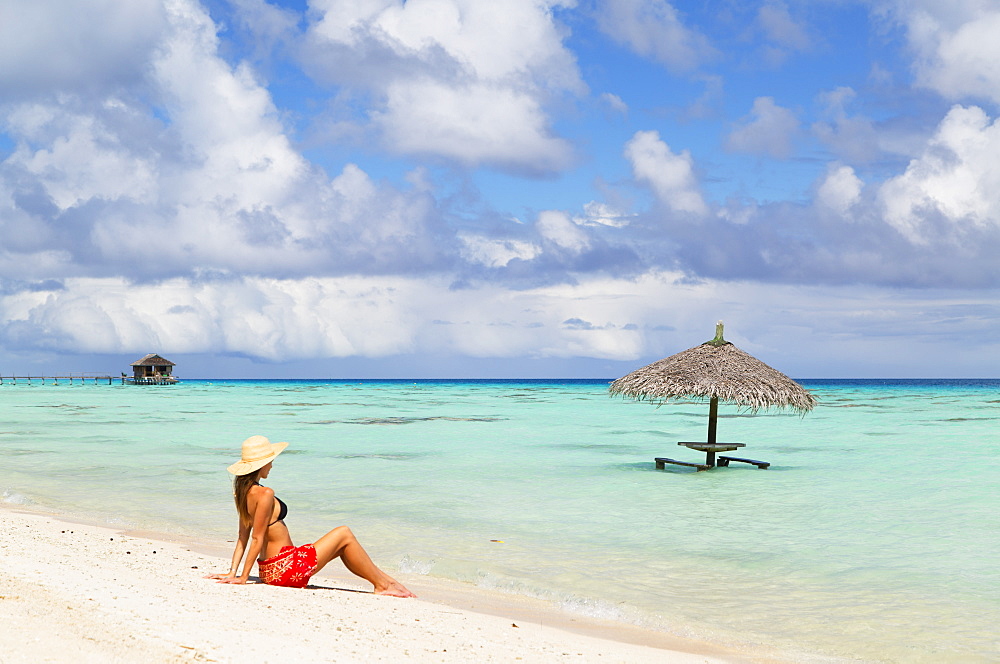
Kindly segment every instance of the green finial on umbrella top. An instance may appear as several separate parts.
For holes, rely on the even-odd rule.
[[[716,331],[714,339],[706,343],[716,347],[720,347],[730,343],[724,340],[723,335],[724,324],[721,320],[716,323]]]

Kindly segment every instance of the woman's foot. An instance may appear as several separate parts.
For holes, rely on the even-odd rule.
[[[374,591],[375,594],[395,597],[408,598],[415,598],[416,596],[401,584],[399,582],[390,579],[383,587],[376,587]]]

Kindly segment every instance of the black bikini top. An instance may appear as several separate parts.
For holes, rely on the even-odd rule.
[[[279,498],[276,495],[275,498],[279,506],[279,514],[277,518],[269,524],[269,526],[283,520],[287,515],[288,510],[286,504]]]

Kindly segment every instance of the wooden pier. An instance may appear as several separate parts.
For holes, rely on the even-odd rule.
[[[134,371],[132,377],[123,372],[118,375],[103,373],[69,372],[63,375],[49,376],[12,375],[8,376],[0,375],[0,385],[8,384],[17,385],[19,381],[30,385],[34,382],[57,385],[61,383],[76,384],[84,384],[88,383],[113,385],[116,380],[122,385],[173,385],[179,383],[179,379],[172,375],[175,364],[157,354],[151,353],[130,365]]]
[[[34,381],[43,384],[58,384],[62,381],[71,384],[85,384],[89,382],[95,384],[105,384],[112,385],[113,381],[120,380],[122,384],[126,384],[126,378],[124,374],[119,377],[108,374],[94,373],[73,373],[62,376],[4,376],[0,375],[0,385],[7,384],[12,384],[16,385],[19,381],[30,385]]]
[[[109,374],[91,373],[91,374],[75,373],[62,376],[0,376],[0,385],[8,384],[15,385],[19,383],[30,385],[36,383],[57,385],[61,383],[76,384],[102,384],[113,385],[116,381],[123,385],[172,385],[180,382],[176,377],[168,376],[133,377],[124,375],[118,376],[113,376]]]

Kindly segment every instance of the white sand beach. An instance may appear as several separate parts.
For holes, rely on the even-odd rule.
[[[396,575],[421,598],[416,600],[374,596],[365,582],[352,576],[335,561],[305,589],[218,584],[202,576],[226,569],[230,552],[223,542],[200,545],[61,520],[52,516],[7,508],[0,515],[0,663],[31,662],[411,662],[648,662],[690,664],[766,661],[767,657],[622,625],[572,616],[542,602],[504,595],[466,585],[418,576]]]

